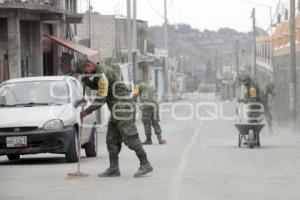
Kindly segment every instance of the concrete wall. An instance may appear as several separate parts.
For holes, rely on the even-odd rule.
[[[127,24],[126,19],[116,19],[116,33],[118,42],[117,43],[117,48],[118,50],[122,50],[127,49]]]
[[[98,13],[92,13],[91,18],[91,46],[92,48],[100,51],[100,57],[103,62],[106,58],[117,57],[119,58],[124,57],[125,59],[126,52],[121,50],[127,50],[127,23],[125,18],[119,18],[113,15],[101,15]],[[82,24],[77,24],[77,34],[79,39],[82,44],[87,45],[88,43],[89,31],[88,33],[89,23],[89,19],[87,14],[84,15]],[[147,38],[147,34],[148,28],[147,22],[142,21],[138,20],[137,22],[138,26],[137,40],[138,49],[142,52],[144,51],[144,42]],[[128,62],[125,60],[119,60],[115,62]],[[118,53],[118,56],[115,55]]]
[[[21,48],[21,56],[24,57],[30,56],[30,42],[31,44],[30,37],[30,29],[31,25],[30,21],[21,21],[20,24],[20,32]]]
[[[3,18],[1,19],[0,17],[0,55],[6,54],[7,52],[8,45],[7,40],[8,36],[7,31],[7,20]]]
[[[116,33],[115,16],[112,15],[104,16],[97,14],[92,14],[91,19],[91,48],[95,49],[100,51],[100,56],[101,60],[105,60],[105,58],[112,57],[113,53],[114,48],[115,50],[116,44]],[[87,44],[89,35],[88,28],[89,28],[88,17],[86,14],[83,19],[83,23],[77,25],[77,34],[79,38],[80,41],[86,41],[83,43]]]
[[[274,81],[276,88],[276,95],[274,99],[273,106],[273,114],[274,120],[276,120],[280,125],[285,126],[287,125],[287,122],[289,118],[289,85],[288,87],[289,81],[289,73],[290,59],[288,55],[283,55],[279,56],[274,57]],[[296,57],[297,57],[297,80],[298,78],[297,91],[298,95],[297,96],[297,107],[298,125],[298,129],[300,126],[299,127],[300,117],[300,80],[300,53],[298,53]]]
[[[7,43],[8,38],[7,29],[7,20],[5,19],[1,19],[0,17],[0,83],[6,80],[7,80],[8,76],[8,69],[6,56],[8,47],[8,41]]]
[[[21,77],[21,50],[20,31],[20,20],[18,12],[15,12],[15,16],[7,18],[8,36],[8,46],[9,74],[9,78],[17,78]]]
[[[42,50],[41,33],[42,35],[41,27],[41,23],[38,21],[20,21],[20,29],[21,51],[21,60],[22,76],[42,76],[43,74],[43,69]]]
[[[66,0],[53,0],[47,1],[49,5],[41,7],[46,1],[29,0],[25,5],[19,3],[15,4],[11,4],[12,9],[0,7],[0,60],[2,55],[8,52],[9,78],[18,78],[24,76],[40,76],[45,75],[43,71],[43,58],[42,29],[42,23],[50,23],[53,29],[52,31],[54,36],[65,37],[66,24],[72,20],[76,23],[76,19],[82,18],[75,13],[77,8],[76,4],[77,0],[67,0],[70,6],[66,7]],[[58,45],[54,45],[54,50],[53,73],[58,74],[60,62],[61,49]],[[65,19],[62,18],[62,14],[58,14],[57,8],[64,9],[68,9],[68,14]],[[21,6],[23,9],[15,9],[14,6]]]
[[[273,72],[266,69],[262,67],[261,68],[258,64],[257,69],[257,79],[258,83],[262,88],[264,84],[268,82],[273,80]]]
[[[35,76],[43,76],[43,55],[42,36],[42,24],[39,22],[31,22],[30,32],[31,50],[31,55],[33,59],[32,64],[34,70],[33,72]]]

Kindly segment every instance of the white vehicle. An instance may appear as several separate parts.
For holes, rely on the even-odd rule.
[[[15,160],[20,158],[20,155],[43,153],[54,153],[65,154],[66,162],[77,162],[78,142],[78,133],[81,125],[80,118],[80,113],[82,105],[86,107],[92,104],[87,97],[82,97],[83,90],[79,81],[72,77],[60,76],[54,77],[37,77],[16,79],[7,81],[0,85],[0,155],[7,155],[9,160]],[[93,157],[97,156],[97,143],[96,116],[92,114],[84,118],[83,125],[83,132],[81,140],[82,148],[84,148],[87,157]]]

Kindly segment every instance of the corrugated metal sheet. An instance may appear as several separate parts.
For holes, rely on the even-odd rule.
[[[44,35],[44,36],[49,38],[61,45],[71,50],[82,54],[86,56],[88,60],[94,63],[99,63],[100,61],[100,55],[98,51],[91,49],[78,43],[61,38],[47,35]]]

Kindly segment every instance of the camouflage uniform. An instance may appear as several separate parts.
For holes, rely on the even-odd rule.
[[[251,105],[251,103],[261,103],[260,90],[259,86],[256,84],[255,84],[253,80],[250,80],[250,81],[249,85],[246,85],[246,89],[244,95],[245,103],[248,104],[249,102],[248,108],[249,110],[254,109],[259,109],[262,107],[259,105]],[[249,117],[248,122],[251,123],[257,123],[261,122],[261,120],[255,119],[252,118],[258,118],[260,119],[262,115],[263,114],[259,112],[255,112],[251,111],[253,112],[248,112],[247,115]]]
[[[273,83],[271,82],[267,82],[264,86],[262,91],[261,92],[261,99],[262,103],[264,106],[264,113],[265,117],[270,133],[274,132],[273,131],[272,122],[272,116],[270,111],[269,98],[270,95],[274,95],[275,93],[274,94],[275,87]]]
[[[144,126],[145,133],[148,141],[151,141],[152,132],[151,128],[153,127],[159,141],[163,140],[162,139],[162,135],[161,137],[162,131],[159,122],[160,121],[159,112],[159,106],[155,99],[155,94],[154,90],[144,83],[143,83],[139,85],[139,94],[141,102],[142,117],[142,121]]]
[[[113,69],[106,66],[102,66],[97,69],[96,75],[99,77],[94,77],[92,81],[86,80],[85,84],[92,89],[97,91],[97,96],[92,105],[88,107],[85,111],[88,114],[100,108],[103,104],[107,103],[108,107],[111,112],[111,116],[108,127],[106,141],[107,145],[107,149],[109,153],[110,164],[110,168],[116,169],[119,165],[118,160],[118,156],[121,150],[122,144],[122,140],[128,148],[134,151],[139,159],[141,166],[150,165],[146,153],[143,148],[142,144],[138,135],[138,132],[134,120],[134,112],[133,108],[132,99],[125,99],[121,97],[129,96],[128,88],[125,84],[117,83],[119,80]],[[118,113],[116,109],[121,109],[124,111]]]

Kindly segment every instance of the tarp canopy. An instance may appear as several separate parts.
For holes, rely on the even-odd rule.
[[[91,49],[78,43],[61,38],[47,35],[45,34],[44,36],[51,39],[52,40],[61,45],[71,50],[75,51],[84,55],[88,57],[86,58],[93,63],[95,63],[96,64],[100,62],[100,56],[98,51]]]

